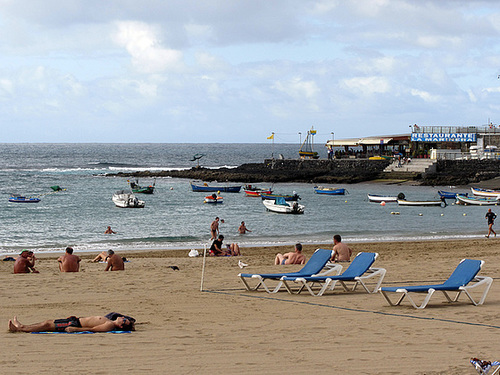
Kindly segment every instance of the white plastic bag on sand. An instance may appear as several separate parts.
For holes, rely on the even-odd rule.
[[[193,249],[191,249],[188,255],[190,257],[197,257],[199,256],[199,252],[197,250]]]

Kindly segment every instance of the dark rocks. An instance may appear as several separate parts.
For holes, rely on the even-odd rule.
[[[492,179],[500,175],[500,160],[439,160],[437,163],[436,173],[428,174],[423,177],[423,184],[428,185],[439,185],[443,186],[450,185],[466,185]]]

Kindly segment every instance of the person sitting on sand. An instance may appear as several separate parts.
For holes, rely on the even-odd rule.
[[[81,259],[77,256],[73,254],[73,248],[69,247],[66,248],[66,253],[60,257],[58,258],[59,266],[61,272],[78,272]]]
[[[253,232],[247,228],[244,221],[242,221],[240,227],[239,225],[238,232],[241,234],[245,234],[247,232]]]
[[[112,271],[116,271],[123,270],[125,269],[124,262],[123,258],[119,256],[112,250],[108,250],[108,254],[107,265],[105,269],[105,271],[111,270]]]
[[[227,255],[235,256],[239,256],[241,255],[239,245],[236,243],[232,243],[229,245],[227,245],[228,252],[229,254]]]
[[[20,324],[16,316],[11,320],[9,320],[8,327],[10,332],[82,332],[86,331],[95,332],[126,331],[131,331],[135,330],[135,319],[121,316],[116,318],[114,321],[104,316],[97,316],[78,318],[74,316],[65,319],[47,320],[43,322],[28,325]]]
[[[341,242],[341,236],[337,234],[333,236],[333,239],[334,245],[332,249],[333,250],[333,254],[330,260],[333,262],[349,262],[352,254],[352,250],[345,244]]]
[[[14,267],[14,274],[23,273],[39,273],[39,271],[35,269],[35,262],[36,258],[33,252],[29,250],[23,249],[19,257],[15,260]]]
[[[92,261],[93,262],[107,262],[108,257],[108,253],[107,251],[103,251],[95,257]]]
[[[116,232],[112,230],[110,226],[108,226],[104,233],[105,234],[116,234]]]
[[[295,246],[295,252],[291,252],[283,254],[279,253],[276,255],[275,260],[275,265],[280,265],[301,264],[305,264],[306,260],[306,258],[302,253],[302,246],[299,242]]]

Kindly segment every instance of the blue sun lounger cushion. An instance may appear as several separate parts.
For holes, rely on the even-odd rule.
[[[457,302],[462,292],[466,294],[470,301],[475,305],[479,305],[483,304],[493,280],[491,277],[477,276],[485,261],[468,259],[463,259],[445,282],[441,284],[422,285],[395,287],[381,287],[380,291],[384,297],[391,306],[399,305],[406,296],[412,306],[419,309],[425,308],[435,291],[441,291],[449,302]],[[484,291],[478,303],[475,301],[469,290],[485,285]],[[419,307],[412,298],[410,293],[428,293]],[[388,293],[402,293],[399,299],[395,304],[390,300]],[[457,292],[455,298],[451,299],[447,292]],[[472,282],[474,284],[468,285]]]
[[[291,293],[293,293],[289,283],[291,281],[303,284],[297,292],[300,293],[303,289],[307,289],[311,295],[320,296],[327,290],[333,290],[338,281],[345,291],[354,291],[358,285],[362,285],[366,292],[371,293],[377,292],[387,271],[382,268],[370,268],[378,257],[378,253],[359,252],[348,268],[340,275],[315,276],[303,277],[293,277],[287,276],[282,278],[286,289]],[[376,285],[370,290],[367,284],[368,279],[376,280]],[[354,284],[350,290],[347,286],[345,282],[353,282]],[[321,285],[319,291],[315,293],[315,284]]]
[[[256,274],[240,273],[239,275],[247,290],[256,290],[262,286],[267,293],[277,293],[283,284],[284,283],[280,280],[283,276],[298,277],[305,277],[314,275],[320,273],[332,256],[332,250],[321,249],[317,249],[302,269],[297,272],[265,274]],[[272,290],[266,285],[265,280],[279,280],[278,285]],[[246,279],[257,279],[258,283],[255,287],[251,287],[248,283]],[[339,272],[340,266],[335,266],[326,272]]]

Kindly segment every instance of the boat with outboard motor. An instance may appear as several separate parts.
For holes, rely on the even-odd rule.
[[[264,200],[262,201],[267,210],[278,213],[289,214],[303,214],[304,212],[305,206],[300,204],[295,201],[291,202],[287,201],[282,197],[277,198],[272,200]]]
[[[127,180],[133,193],[152,194],[154,194],[156,178],[153,183],[153,185],[145,186],[140,186],[138,180],[134,181]]]
[[[117,207],[124,208],[145,208],[145,201],[140,200],[130,191],[124,190],[120,190],[113,193],[112,200]]]

